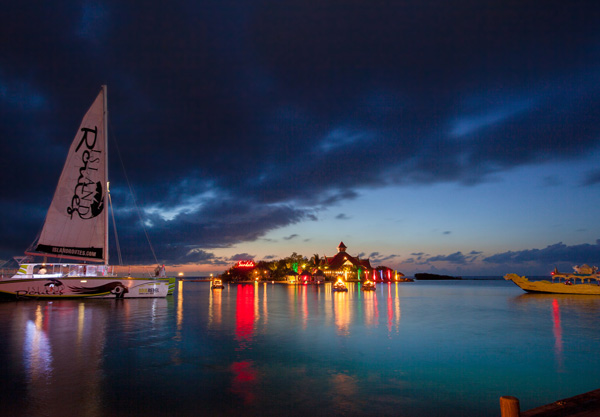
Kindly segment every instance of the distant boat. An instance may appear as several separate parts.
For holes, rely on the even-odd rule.
[[[216,279],[216,278],[212,281],[211,288],[212,289],[223,289],[224,287],[224,286],[221,279]]]
[[[85,115],[72,143],[40,236],[32,250],[25,253],[30,256],[44,256],[42,263],[19,262],[18,272],[10,278],[0,280],[0,296],[12,298],[132,298],[165,297],[175,289],[175,278],[167,278],[164,266],[158,266],[150,277],[142,278],[116,275],[108,262],[108,210],[110,201],[107,173],[107,101],[106,86],[104,86]],[[46,263],[46,257],[60,258],[58,263]],[[98,263],[65,263],[64,259]]]
[[[367,280],[362,285],[362,290],[365,291],[374,291],[376,288],[375,283],[371,281]]]
[[[600,295],[600,275],[597,268],[585,265],[574,267],[574,273],[560,273],[556,268],[552,273],[552,280],[558,280],[558,282],[551,282],[547,280],[534,281],[530,281],[526,278],[513,273],[505,275],[505,279],[511,281],[525,291],[532,293],[576,294],[587,295]]]
[[[348,289],[344,282],[343,282],[341,278],[337,278],[339,279],[333,284],[333,291],[337,291],[341,292],[348,291]]]

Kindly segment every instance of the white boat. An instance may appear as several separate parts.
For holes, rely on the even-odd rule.
[[[109,266],[108,245],[108,213],[110,197],[108,189],[107,166],[107,93],[105,85],[85,115],[72,143],[41,233],[38,240],[26,254],[30,257],[44,257],[42,262],[20,263],[17,273],[11,277],[0,279],[0,296],[11,298],[131,298],[166,297],[174,288],[175,278],[167,278],[164,266],[158,266],[150,277],[133,277],[130,273],[116,274],[114,266]],[[58,258],[58,263],[47,263],[47,257]],[[71,259],[79,263],[68,263]]]
[[[598,274],[596,267],[583,266],[574,266],[574,273],[560,273],[556,268],[552,273],[552,282],[547,280],[531,281],[525,277],[513,273],[505,275],[505,279],[511,281],[525,291],[532,293],[574,294],[583,295],[600,295],[600,274]]]
[[[224,289],[224,286],[221,279],[215,279],[212,281],[211,288],[212,289]]]

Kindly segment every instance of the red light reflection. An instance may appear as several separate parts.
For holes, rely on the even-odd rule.
[[[557,299],[553,299],[552,305],[553,325],[554,323],[553,332],[555,339],[555,351],[559,364],[562,365],[562,353],[563,349],[562,336],[562,330],[560,316],[560,310],[559,305]]]
[[[251,341],[254,330],[255,313],[254,304],[254,285],[242,285],[238,285],[236,301],[236,328],[235,332],[237,340],[241,342],[246,341]]]
[[[254,390],[256,385],[257,375],[256,371],[253,367],[253,363],[250,361],[243,361],[239,362],[236,362],[231,365],[231,370],[234,374],[231,391],[235,394],[240,396],[246,405],[253,403],[256,397]]]

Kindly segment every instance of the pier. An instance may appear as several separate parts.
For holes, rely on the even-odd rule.
[[[519,400],[515,397],[509,396],[504,396],[500,398],[501,417],[592,417],[600,415],[600,388],[589,392],[572,397],[564,399],[523,412],[520,412]]]

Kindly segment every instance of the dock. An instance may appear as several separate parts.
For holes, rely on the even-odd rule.
[[[572,397],[556,401],[550,404],[544,405],[524,412],[520,412],[519,407],[519,400],[511,396],[504,396],[500,398],[501,417],[595,417],[600,416],[600,388],[589,392]]]

